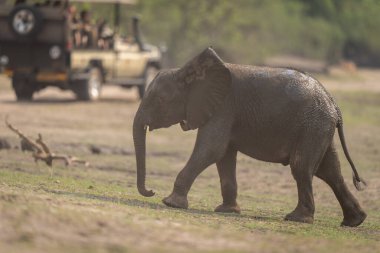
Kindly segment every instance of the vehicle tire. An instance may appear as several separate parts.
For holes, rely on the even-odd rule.
[[[150,65],[152,66],[147,66],[144,73],[144,85],[142,85],[138,86],[138,88],[139,98],[142,99],[146,90],[150,84],[157,74],[159,70],[157,67]]]
[[[15,74],[12,79],[12,85],[18,102],[19,101],[31,101],[33,97],[33,94],[36,90],[35,84],[25,75],[19,74]]]
[[[42,26],[42,16],[39,10],[32,6],[25,5],[21,5],[15,7],[10,13],[8,22],[11,30],[17,38],[24,39],[29,39],[34,37],[40,30]]]
[[[89,77],[86,79],[78,81],[75,81],[72,88],[77,97],[78,100],[87,101],[95,101],[99,99],[100,97],[101,90],[103,81],[103,78],[102,73],[100,69],[96,67],[91,67],[88,71]]]

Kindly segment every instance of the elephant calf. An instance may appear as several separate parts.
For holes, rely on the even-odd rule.
[[[298,203],[294,211],[285,216],[285,220],[313,223],[315,209],[312,188],[312,180],[314,175],[326,182],[332,189],[342,208],[344,217],[342,225],[349,226],[359,226],[367,216],[348,189],[341,174],[339,159],[333,143],[333,138],[336,127],[346,157],[350,163],[353,171],[353,180],[358,191],[366,183],[360,178],[348,153],[343,133],[341,112],[331,96],[318,81],[307,74],[293,69],[260,67],[224,63],[212,48],[208,48],[181,68],[161,71],[155,78],[147,90],[134,119],[133,132],[137,165],[137,188],[143,196],[153,196],[154,192],[145,189],[146,168],[145,163],[145,145],[146,131],[167,127],[179,123],[184,130],[198,129],[197,138],[193,152],[189,160],[177,177],[172,194],[162,200],[166,205],[178,208],[188,208],[187,194],[196,177],[211,164],[216,163],[220,178],[223,203],[216,208],[215,212],[241,212],[237,203],[236,158],[238,151],[258,160],[289,165],[298,189]]]

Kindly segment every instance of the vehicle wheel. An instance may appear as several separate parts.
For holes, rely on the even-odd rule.
[[[142,85],[138,86],[138,91],[140,99],[142,99],[146,90],[159,71],[157,67],[153,66],[148,66],[145,71],[144,74],[144,85]]]
[[[38,9],[37,9],[32,6],[25,5],[21,5],[15,7],[12,11],[9,16],[9,20],[8,22],[11,30],[18,38],[25,39],[33,38],[41,28],[42,16]]]
[[[12,85],[18,102],[19,101],[31,101],[33,97],[33,94],[36,90],[34,83],[32,82],[24,75],[15,74],[12,79]]]
[[[100,69],[95,67],[93,67],[89,69],[88,73],[89,75],[88,79],[83,80],[75,82],[72,88],[76,95],[79,100],[88,101],[93,101],[98,100],[100,96],[103,78]]]

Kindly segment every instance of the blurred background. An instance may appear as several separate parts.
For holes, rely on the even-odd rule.
[[[349,60],[360,66],[380,67],[380,34],[378,30],[380,26],[380,0],[291,0],[287,1],[277,0],[237,0],[233,1],[223,0],[210,0],[206,1],[196,0],[139,0],[136,6],[127,6],[123,12],[123,18],[127,22],[129,16],[139,12],[141,18],[143,35],[147,41],[167,48],[167,66],[174,66],[180,65],[207,46],[212,45],[224,59],[231,62],[251,64],[264,64],[275,56],[290,56],[317,60],[329,65],[338,63],[342,60]],[[105,16],[112,13],[106,6],[81,5],[94,11],[94,15]]]

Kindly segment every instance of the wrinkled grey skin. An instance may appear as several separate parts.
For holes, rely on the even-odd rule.
[[[365,183],[360,178],[349,156],[344,140],[341,113],[333,99],[318,81],[305,73],[290,69],[247,66],[224,63],[211,48],[208,48],[180,69],[161,71],[151,83],[141,103],[134,120],[133,131],[137,164],[137,184],[139,192],[145,196],[154,196],[153,192],[145,189],[145,143],[146,129],[152,130],[180,123],[183,130],[199,129],[191,158],[177,176],[172,194],[162,200],[166,205],[178,208],[188,208],[187,194],[196,177],[211,164],[216,163],[220,178],[223,203],[216,208],[216,212],[241,212],[237,203],[236,158],[238,151],[258,160],[289,165],[298,189],[298,203],[294,211],[288,214],[284,219],[299,222],[312,223],[314,218],[314,204],[312,186],[312,180],[314,175],[326,182],[333,190],[342,208],[344,217],[342,225],[351,226],[359,226],[367,216],[348,189],[341,174],[339,160],[333,142],[336,127],[343,147],[354,173],[353,180],[356,187],[360,189],[360,183]]]

